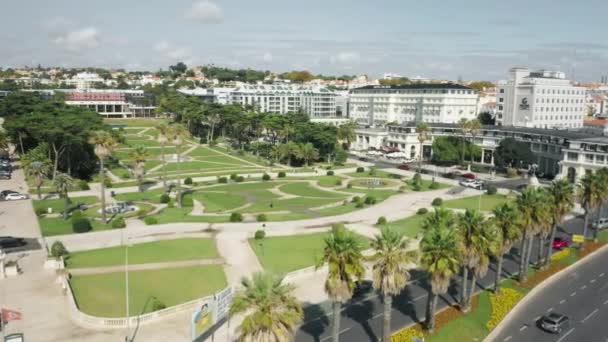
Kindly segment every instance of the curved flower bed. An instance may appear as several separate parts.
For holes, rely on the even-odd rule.
[[[487,322],[486,326],[490,331],[497,326],[507,314],[519,301],[524,295],[513,289],[507,288],[503,288],[501,295],[494,294],[490,294],[491,312],[491,316],[489,321]]]

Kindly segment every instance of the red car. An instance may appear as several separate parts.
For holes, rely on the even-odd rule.
[[[552,245],[552,246],[555,250],[556,249],[560,250],[568,247],[570,243],[569,240],[563,238],[557,237],[553,240]]]
[[[476,179],[476,178],[475,174],[471,173],[466,173],[462,175],[463,178],[470,179]]]
[[[401,164],[403,165],[399,165],[398,168],[398,169],[405,170],[410,170],[410,166],[406,164]]]

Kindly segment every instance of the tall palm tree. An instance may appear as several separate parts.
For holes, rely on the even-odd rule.
[[[290,122],[286,122],[283,126],[280,132],[280,136],[284,139],[285,143],[289,143],[289,138],[295,131],[295,127]]]
[[[467,209],[464,214],[458,214],[457,227],[457,234],[459,235],[461,264],[462,266],[462,281],[459,306],[463,312],[468,312],[470,309],[470,303],[467,283],[469,279],[469,273],[477,265],[480,255],[478,251],[475,247],[476,239],[478,239],[479,232],[484,224],[484,218],[482,214],[476,210],[471,210]],[[475,281],[473,277],[473,283]]]
[[[181,159],[181,147],[183,146],[185,138],[189,137],[189,131],[184,125],[180,124],[174,124],[170,126],[169,135],[170,139],[175,146],[177,158],[177,170],[179,175]],[[177,182],[177,207],[182,208],[181,187],[181,180],[178,175]]]
[[[494,292],[498,295],[500,292],[500,285],[504,255],[510,251],[516,241],[520,239],[522,234],[521,227],[517,222],[519,215],[516,207],[510,203],[505,203],[493,209],[493,222],[498,231],[498,239],[499,244],[496,255],[497,261],[497,268],[495,277]]]
[[[469,309],[471,305],[471,299],[475,289],[477,279],[483,278],[487,273],[490,261],[490,256],[495,255],[499,246],[499,238],[498,231],[492,221],[484,219],[482,215],[482,220],[480,224],[476,225],[473,234],[473,243],[472,247],[476,256],[471,266],[471,273],[472,277],[466,305]]]
[[[285,144],[285,145],[288,152],[287,156],[288,158],[288,165],[291,166],[292,166],[292,161],[294,156],[298,153],[299,147],[295,142],[289,142]]]
[[[133,170],[136,177],[140,193],[143,190],[143,184],[145,172],[145,162],[149,157],[150,155],[147,150],[144,146],[138,146],[130,152],[129,157],[133,160],[134,164]]]
[[[435,322],[434,318],[436,309],[438,296],[445,293],[447,291],[450,281],[459,271],[459,245],[457,236],[455,230],[449,229],[444,226],[439,225],[433,227],[425,232],[424,236],[420,243],[421,258],[420,263],[422,268],[427,271],[430,279],[430,286],[426,314],[426,329],[432,332],[434,328]]]
[[[564,178],[563,180],[554,181],[548,191],[550,202],[549,204],[551,216],[551,229],[549,241],[549,246],[545,257],[544,264],[546,267],[550,262],[553,251],[551,244],[555,237],[557,226],[561,223],[564,218],[564,216],[572,210],[574,206],[574,188],[572,184]]]
[[[157,141],[160,146],[160,156],[163,167],[162,168],[163,172],[162,177],[163,182],[163,186],[166,190],[167,188],[166,165],[166,160],[165,156],[164,149],[168,141],[169,126],[163,123],[156,126],[155,128],[157,132]]]
[[[363,264],[362,246],[360,241],[353,233],[349,231],[342,225],[334,225],[330,234],[324,241],[324,252],[316,267],[319,268],[326,264],[328,265],[328,273],[325,285],[325,290],[332,302],[333,316],[332,330],[333,342],[339,342],[340,323],[341,305],[352,297],[353,291],[357,281],[363,277],[365,271]]]
[[[589,222],[590,215],[594,212],[601,202],[601,188],[602,187],[598,186],[599,178],[594,174],[588,173],[581,179],[578,185],[578,196],[585,213],[584,220],[583,235],[586,240],[587,236],[587,233]]]
[[[241,282],[243,290],[236,294],[230,306],[230,315],[245,313],[245,317],[238,329],[239,341],[254,342],[260,341],[273,342],[285,342],[293,340],[293,335],[297,327],[303,318],[303,310],[293,293],[294,287],[283,283],[283,279],[269,273],[259,273],[252,274],[251,279],[244,278]]]
[[[45,179],[50,171],[51,167],[50,162],[35,160],[37,161],[33,161],[27,165],[27,172],[30,176],[34,178],[35,185],[37,190],[38,199],[42,199],[41,194],[41,187],[43,184]]]
[[[69,194],[69,190],[74,184],[74,180],[70,175],[63,173],[58,173],[53,181],[54,186],[56,191],[60,197],[64,199],[64,204],[63,219],[67,219],[68,215],[69,203],[70,202],[68,194]]]
[[[346,141],[346,147],[349,148],[353,140],[355,140],[355,133],[356,123],[353,121],[349,121],[349,122],[339,126],[337,132],[337,136],[338,140],[345,141]]]
[[[10,140],[6,132],[0,129],[0,150],[4,150],[8,155],[9,149],[9,144]]]
[[[103,222],[106,223],[106,212],[105,189],[105,172],[104,161],[112,152],[116,145],[116,140],[109,132],[101,130],[92,132],[89,142],[90,144],[94,145],[94,151],[100,162],[101,194],[101,213]]]
[[[526,188],[516,200],[519,215],[522,232],[522,241],[520,251],[520,264],[519,281],[524,283],[527,279],[528,264],[530,260],[533,238],[538,232],[539,224],[540,220],[545,218],[546,206],[543,190],[539,188]]]
[[[424,231],[431,229],[436,226],[442,225],[452,230],[455,227],[456,221],[452,211],[445,208],[440,207],[436,207],[433,212],[422,222],[421,226]]]
[[[298,158],[304,159],[306,166],[310,165],[310,161],[313,160],[317,159],[319,156],[318,150],[316,149],[312,143],[305,143],[307,144],[303,144],[299,145],[296,154]]]
[[[598,191],[598,195],[597,216],[598,221],[603,211],[604,203],[608,198],[608,168],[604,167],[596,171],[597,183],[598,188],[599,187]],[[597,226],[593,231],[593,237],[594,241],[597,241],[598,230]]]
[[[280,162],[287,158],[288,158],[289,154],[291,153],[290,148],[287,144],[279,144],[273,146],[273,150],[272,153],[277,162]]]
[[[409,242],[407,238],[402,234],[386,226],[376,238],[372,242],[372,247],[376,252],[370,259],[374,261],[373,270],[373,287],[382,294],[384,302],[384,312],[383,341],[390,342],[391,330],[391,325],[392,297],[399,294],[406,285],[410,277],[407,267],[416,262],[417,256],[415,252],[407,250]]]
[[[478,119],[473,119],[468,122],[467,127],[468,132],[471,136],[471,142],[470,146],[472,147],[476,145],[474,141],[476,136],[479,132],[481,129],[481,124]],[[471,150],[471,162],[475,161],[474,160],[473,154]]]
[[[419,143],[419,149],[418,168],[418,172],[421,173],[421,167],[423,155],[423,144],[428,138],[429,127],[428,126],[425,122],[420,122],[416,127],[416,133],[419,135],[417,136]]]
[[[461,160],[461,164],[464,164],[464,159],[466,151],[466,136],[468,132],[469,122],[470,121],[465,118],[461,118],[458,123],[458,127],[460,128],[462,133],[462,137],[461,141],[462,143]]]

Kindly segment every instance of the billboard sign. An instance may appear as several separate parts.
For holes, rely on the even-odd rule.
[[[206,300],[193,312],[191,321],[192,341],[196,340],[212,328],[216,324],[221,322],[228,317],[230,305],[233,297],[233,292],[231,287],[227,287],[226,289],[218,292]]]

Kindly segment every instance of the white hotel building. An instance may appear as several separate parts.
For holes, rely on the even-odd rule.
[[[478,93],[471,88],[457,84],[441,84],[422,83],[418,84],[384,86],[378,85],[371,85],[351,90],[350,97],[349,117],[361,124],[376,126],[391,122],[399,124],[407,122],[448,123],[456,123],[462,119],[474,119],[477,115]]]
[[[586,110],[585,106],[586,88],[574,86],[566,78],[563,72],[541,70],[536,72],[521,68],[512,68],[510,72],[510,80],[499,83],[497,98],[497,112],[496,119],[498,125],[537,128],[555,128],[562,129],[583,127],[583,122]]]

